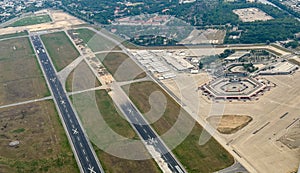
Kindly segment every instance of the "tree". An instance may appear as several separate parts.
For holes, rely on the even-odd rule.
[[[200,70],[201,69],[203,68],[203,63],[200,61],[198,66]]]
[[[299,45],[298,41],[291,41],[286,44],[285,45],[286,48],[290,47],[294,49],[299,46]]]

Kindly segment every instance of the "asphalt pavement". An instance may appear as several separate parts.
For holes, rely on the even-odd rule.
[[[58,107],[61,114],[63,120],[62,122],[66,126],[67,134],[70,138],[73,146],[73,150],[75,150],[74,154],[76,155],[77,159],[80,163],[79,167],[80,167],[82,172],[89,173],[99,173],[104,172],[100,164],[98,159],[95,154],[81,126],[66,94],[62,86],[62,85],[58,79],[53,66],[49,59],[43,44],[39,36],[34,35],[30,37],[36,53],[42,66],[45,76],[47,79],[48,83],[53,95],[55,102]]]
[[[165,145],[158,137],[154,132],[149,126],[149,125],[144,119],[142,116],[133,105],[129,102],[126,103],[121,105],[120,105],[122,110],[127,116],[130,121],[143,139],[145,141],[149,144],[153,145],[156,151],[160,153],[163,160],[167,163],[170,170],[175,173],[184,173],[185,171],[170,153],[170,152]]]
[[[169,170],[175,173],[183,173],[187,172],[185,170],[168,148],[163,142],[160,138],[151,127],[151,125],[145,120],[143,116],[137,109],[129,99],[122,89],[121,89],[116,85],[115,84],[112,90],[113,90],[114,94],[111,98],[115,101],[114,102],[128,119],[141,138],[149,145],[152,145],[155,149],[156,151],[160,153],[162,159],[167,163]]]

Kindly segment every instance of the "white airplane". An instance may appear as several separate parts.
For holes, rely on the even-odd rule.
[[[73,133],[74,134],[78,134],[79,133],[77,129],[76,127],[76,129],[72,129]]]
[[[65,103],[64,100],[61,100],[61,104],[64,104]]]
[[[90,172],[91,173],[95,173],[97,172],[93,170],[94,168],[94,166],[93,168],[90,164],[88,169]]]

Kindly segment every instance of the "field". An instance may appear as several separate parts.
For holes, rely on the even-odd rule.
[[[121,48],[115,43],[98,34],[95,33],[95,32],[85,28],[81,29],[74,30],[76,31],[74,32],[78,33],[78,37],[82,39],[88,46],[93,52],[106,51],[117,50],[121,50]]]
[[[0,128],[1,126],[0,135],[0,172],[50,172],[48,173],[57,172],[79,172],[77,165],[63,128],[61,124],[53,102],[51,101],[44,101],[42,102],[38,102],[12,107],[0,109]],[[7,144],[11,143],[9,142],[17,140],[21,143],[15,147],[11,147]]]
[[[42,35],[41,38],[51,58],[57,71],[60,71],[74,60],[80,55],[79,53],[67,36],[64,32],[55,32],[57,33],[45,34],[47,35]]]
[[[199,145],[199,137],[203,129],[200,125],[196,124],[191,132],[184,141],[173,150],[174,153],[181,163],[184,165],[188,172],[213,172],[224,168],[230,166],[233,162],[233,158],[217,141],[212,138],[204,145]],[[178,114],[180,110],[180,106],[168,95],[156,84],[152,82],[140,82],[131,84],[129,90],[129,97],[143,114],[149,111],[151,107],[148,100],[151,93],[157,91],[161,91],[165,95],[167,100],[166,107],[165,111],[160,119],[153,123],[152,126],[160,135],[168,131],[174,124],[178,118]],[[150,114],[145,114],[145,118],[150,120],[154,117],[147,116]],[[188,118],[192,118],[184,111],[184,117],[188,119]],[[124,89],[128,89],[128,86],[124,86]],[[164,142],[168,144],[168,140]],[[163,104],[162,102],[157,104]]]
[[[67,32],[77,33],[78,38],[82,39],[85,44],[89,44],[87,45],[95,52],[101,51],[104,50],[121,50],[121,48],[115,44],[108,40],[98,35],[93,31],[87,28],[79,28],[81,29],[70,30]],[[94,28],[102,32],[112,38],[118,41],[124,46],[129,49],[136,49],[140,48],[140,47],[128,41],[123,39],[118,36],[100,28],[96,28],[96,27]],[[99,43],[101,42],[103,44],[93,44],[95,43]]]
[[[146,73],[132,60],[125,54],[124,53],[116,52],[110,52],[112,53],[104,54],[97,54],[97,56],[106,68],[114,77],[117,81],[127,81],[135,79],[138,79],[146,77]]]
[[[66,90],[69,92],[74,91],[72,92],[77,91],[84,90],[96,87],[101,86],[101,84],[89,67],[85,62],[81,62],[69,75],[66,81]],[[93,81],[95,81],[93,86],[92,80]]]
[[[93,37],[96,33],[94,31],[84,28],[82,29],[78,29],[74,31],[78,33],[78,37],[82,39],[85,44],[87,44]]]
[[[134,139],[138,140],[139,138],[128,122],[122,117],[120,115],[114,105],[112,100],[108,94],[105,90],[98,90],[94,92],[83,93],[74,95],[73,94],[72,99],[73,103],[87,132],[90,139],[94,144],[94,147],[101,163],[104,168],[105,172],[109,172],[120,173],[126,172],[130,173],[137,172],[153,173],[160,172],[156,164],[153,160],[145,160],[137,161],[124,159],[117,157],[105,152],[97,147],[98,144],[108,149],[116,143],[112,142],[108,142],[106,145],[96,141],[98,140],[105,141],[108,139],[106,132],[109,131],[103,124],[103,121],[96,116],[101,116],[93,111],[99,111],[101,114],[106,124],[108,124],[110,129],[111,129],[118,134],[129,139]],[[143,147],[139,148],[133,148],[140,152],[140,154],[147,153],[146,149]],[[94,102],[96,102],[96,110],[93,109]],[[93,96],[95,96],[95,100],[93,100]],[[96,131],[93,127],[97,127]]]
[[[8,27],[12,27],[25,26],[38,24],[50,22],[52,21],[49,15],[41,15],[39,16],[32,16],[23,18],[9,25]]]
[[[23,36],[28,35],[27,31],[23,31],[25,32],[21,32],[10,34],[8,34],[0,35],[0,39],[4,39],[14,37]]]
[[[141,173],[139,172],[148,173],[161,173],[160,169],[156,166],[156,163],[152,160],[138,160],[140,161],[132,160],[122,159],[111,155],[103,151],[96,147],[94,147],[97,155],[101,161],[102,166],[104,167],[104,171],[110,173]]]
[[[0,105],[2,105],[44,97],[50,95],[49,91],[47,88],[46,83],[41,70],[39,66],[36,58],[34,54],[30,43],[28,38],[20,38],[16,39],[11,39],[4,41],[0,41],[0,93]]]

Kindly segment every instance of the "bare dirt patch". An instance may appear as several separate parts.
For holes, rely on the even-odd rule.
[[[257,8],[242,8],[244,9],[239,9],[233,10],[234,13],[238,15],[240,19],[244,22],[248,22],[261,21],[265,21],[273,19],[273,17],[272,17],[266,13],[261,10]]]
[[[208,121],[212,124],[218,124],[217,130],[221,133],[226,134],[231,134],[236,132],[246,126],[246,125],[252,121],[252,119],[250,116],[244,115],[224,115],[222,116],[212,116],[208,118]]]

